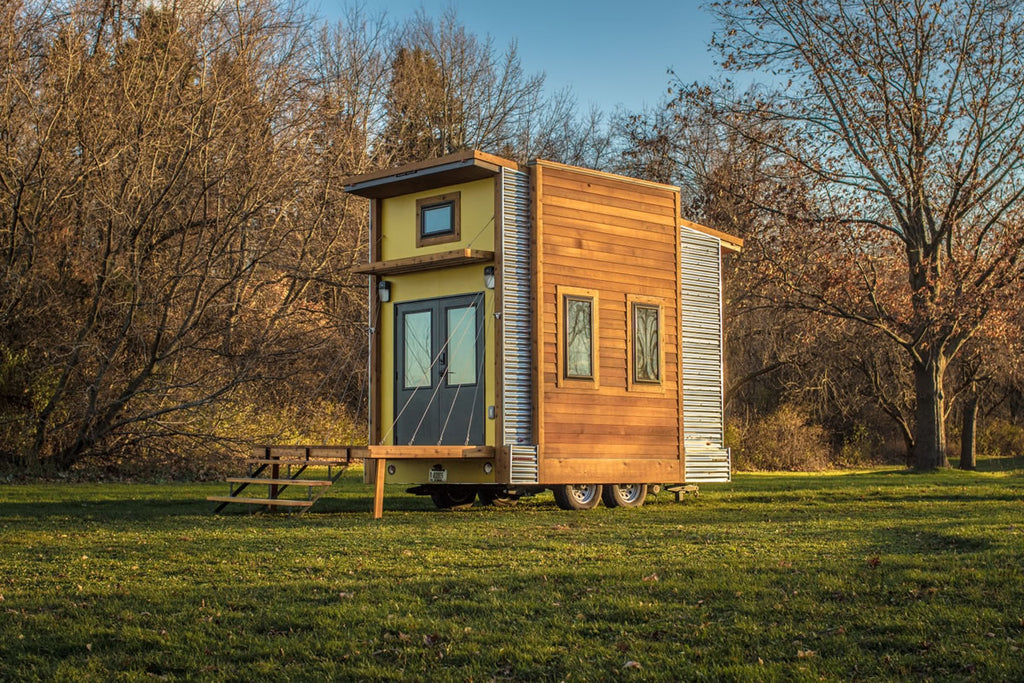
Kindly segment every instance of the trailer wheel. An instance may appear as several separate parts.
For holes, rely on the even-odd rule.
[[[510,507],[516,505],[519,499],[518,495],[511,495],[504,486],[481,486],[478,492],[478,498],[483,505],[488,505],[498,507]]]
[[[477,487],[470,485],[446,485],[439,486],[431,491],[430,496],[436,507],[440,509],[462,509],[470,507],[473,503],[477,494]]]
[[[559,508],[566,510],[585,510],[595,508],[602,499],[602,484],[567,484],[553,487],[555,501]]]
[[[646,484],[614,484],[605,486],[603,490],[602,497],[606,507],[639,507],[643,505],[646,499],[648,488]]]

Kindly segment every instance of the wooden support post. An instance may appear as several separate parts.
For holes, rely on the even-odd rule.
[[[386,463],[386,458],[376,458],[374,461],[374,479],[375,487],[373,511],[373,519],[381,519],[383,515],[383,508],[384,486],[386,471],[385,465]]]

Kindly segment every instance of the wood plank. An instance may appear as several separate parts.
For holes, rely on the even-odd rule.
[[[667,244],[662,241],[640,240],[632,240],[628,243],[601,239],[594,239],[591,235],[573,234],[573,232],[564,231],[548,235],[548,243],[553,247],[576,250],[575,254],[581,252],[588,253],[598,250],[604,253],[613,254],[628,258],[637,257],[655,259],[673,268],[674,257],[666,251]]]
[[[669,192],[678,191],[677,187],[671,185],[633,178],[616,174],[544,160],[538,160],[536,164],[548,170],[555,177],[590,177],[600,180],[617,182],[629,186],[634,186]]]
[[[671,185],[665,185],[658,187],[647,187],[630,182],[631,178],[623,176],[604,178],[575,173],[562,173],[556,170],[550,173],[548,182],[553,186],[562,189],[574,190],[578,193],[596,193],[606,197],[612,197],[618,199],[632,199],[636,201],[642,199],[648,203],[656,204],[671,203],[670,195],[679,195],[679,188]]]
[[[589,182],[581,180],[559,179],[561,180],[548,182],[548,194],[569,199],[579,198],[595,204],[621,208],[636,208],[647,213],[668,216],[673,216],[674,205],[668,193],[655,194],[622,189],[614,184]]]
[[[553,195],[549,193],[545,201],[545,209],[559,208],[569,210],[574,213],[580,213],[608,218],[617,219],[611,222],[617,222],[620,218],[654,225],[675,227],[674,217],[671,211],[655,213],[635,208],[628,208],[597,203],[589,201],[590,197],[584,196],[577,198]]]
[[[289,507],[309,507],[313,505],[312,501],[295,500],[289,499],[247,498],[227,496],[207,496],[206,499],[212,502],[220,502],[259,505]]]
[[[672,237],[669,233],[641,232],[631,228],[622,228],[605,222],[589,226],[574,220],[553,222],[548,237],[556,243],[565,243],[569,246],[581,246],[592,249],[606,250],[639,248],[652,252],[664,253],[671,257]]]
[[[447,445],[435,446],[421,445],[403,446],[379,445],[368,447],[369,458],[378,459],[454,459],[493,458],[495,454],[495,448],[491,446],[469,446]]]
[[[547,259],[547,274],[552,285],[561,283],[579,287],[590,285],[596,287],[606,283],[620,284],[632,292],[631,285],[645,283],[645,288],[655,293],[649,296],[670,296],[676,278],[671,271],[654,272],[646,268],[625,263],[604,263],[591,265],[582,263],[578,260],[557,254],[548,254]]]
[[[494,251],[465,248],[455,250],[382,261],[376,261],[351,268],[351,272],[359,274],[370,274],[380,276],[384,276],[427,271],[474,264],[494,262]]]
[[[675,311],[679,311],[681,316],[682,304],[682,277],[681,226],[682,222],[681,213],[681,196],[677,193],[674,198],[675,204],[674,214],[676,218],[675,235],[676,284],[674,293]],[[675,394],[677,405],[677,449],[680,454],[685,454],[684,409],[684,387],[682,381],[676,381]],[[665,365],[674,369],[677,379],[682,377],[683,369],[680,360],[683,355],[683,342],[682,335],[678,334],[674,340],[666,343],[666,347],[676,350],[671,359],[666,352]],[[680,458],[678,477],[678,481],[685,481],[685,456]],[[678,321],[673,321],[673,326],[678,327]]]
[[[666,227],[676,227],[675,219],[671,213],[663,214],[650,213],[646,211],[594,204],[583,199],[570,199],[563,197],[549,197],[544,202],[545,209],[551,216],[582,216],[591,220],[597,220],[613,224],[619,224],[622,219],[642,224],[650,231],[664,233]]]
[[[327,480],[281,478],[276,479],[256,477],[229,477],[225,480],[230,483],[289,485],[296,485],[314,487],[323,487],[333,485],[333,481]]]
[[[584,234],[601,235],[615,235],[627,240],[631,238],[647,239],[656,241],[665,240],[669,237],[673,226],[634,219],[618,218],[613,222],[609,221],[609,217],[599,213],[568,209],[564,207],[551,206],[545,208],[545,220],[551,230],[556,234],[562,234],[562,230],[582,230]]]
[[[632,400],[624,403],[620,396],[609,397],[601,396],[585,397],[574,395],[562,401],[549,401],[548,410],[548,418],[571,417],[579,417],[583,411],[594,419],[611,418],[631,419],[640,414],[653,418],[675,421],[677,413],[674,396],[661,398],[657,401],[649,401],[651,394],[630,394],[629,398],[637,398],[636,404]]]
[[[533,382],[532,391],[534,435],[542,449],[545,439],[544,388],[547,378],[541,361],[543,350],[543,336],[546,319],[553,323],[554,319],[535,313],[543,310],[544,300],[548,295],[545,289],[545,273],[544,247],[546,239],[543,208],[544,186],[544,170],[542,165],[538,164],[530,167],[531,194],[532,200],[531,211],[532,235],[531,272],[534,302],[534,308],[532,338],[532,359]],[[554,287],[550,294],[554,298]]]
[[[350,463],[345,460],[321,459],[289,458],[248,458],[243,461],[247,464],[272,465],[304,466],[317,467],[343,467]]]
[[[369,279],[369,306],[368,319],[370,334],[368,343],[369,349],[368,408],[368,443],[373,444],[381,441],[381,335],[379,331],[382,306],[379,297],[378,285],[379,277],[372,275]],[[382,260],[383,224],[383,199],[372,199],[370,217],[370,261],[378,261]]]
[[[622,483],[667,483],[677,481],[679,458],[663,458],[644,460],[619,458],[615,459],[575,458],[569,459],[548,455],[540,462],[540,481],[542,485],[579,483],[609,484]]]
[[[386,476],[386,460],[383,458],[378,458],[374,460],[374,489],[373,510],[372,515],[373,519],[381,519],[383,515],[383,508],[384,488]]]
[[[578,194],[595,194],[623,201],[641,202],[658,206],[671,205],[672,201],[669,196],[678,194],[678,188],[651,189],[622,182],[620,179],[607,179],[583,176],[576,174],[566,174],[554,172],[549,175],[549,184],[558,191],[576,192]]]
[[[587,249],[553,244],[548,244],[548,253],[560,261],[565,260],[590,267],[603,267],[607,264],[617,265],[622,264],[644,269],[649,272],[673,274],[675,269],[671,255],[637,249],[634,253],[612,253],[602,248]],[[631,249],[620,249],[619,252],[627,252]]]

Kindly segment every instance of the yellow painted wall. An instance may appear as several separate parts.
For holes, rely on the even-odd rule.
[[[475,249],[494,250],[494,179],[484,179],[468,183],[453,185],[385,199],[382,206],[382,260],[390,260],[471,247]],[[450,193],[460,191],[461,213],[461,240],[416,248],[416,201],[423,198],[432,197]]]
[[[382,256],[384,261],[469,247],[493,251],[494,239],[494,180],[486,179],[382,200]],[[381,387],[380,398],[381,432],[384,444],[393,445],[395,354],[394,336],[395,332],[394,307],[396,303],[484,292],[483,315],[485,330],[484,387],[485,445],[496,445],[495,421],[487,417],[487,407],[495,404],[495,365],[494,290],[485,290],[483,275],[486,264],[473,264],[452,268],[389,276],[383,278],[391,283],[391,302],[381,304],[381,318],[378,324],[381,342]],[[415,204],[417,199],[457,191],[461,191],[461,241],[416,248]],[[431,463],[393,461],[404,471],[396,473],[399,477],[388,476],[387,482],[400,481],[411,483],[426,481],[426,471]],[[467,472],[461,477],[448,481],[481,481]]]

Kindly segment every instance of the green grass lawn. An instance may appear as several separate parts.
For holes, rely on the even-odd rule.
[[[225,492],[226,485],[41,484],[0,486],[0,680],[473,680],[849,680],[853,679],[1024,680],[1024,462],[988,461],[989,472],[917,475],[891,470],[810,475],[739,474],[730,485],[705,485],[700,496],[677,504],[666,493],[641,509],[563,512],[548,495],[525,500],[516,508],[436,512],[428,501],[389,490],[383,521],[370,520],[370,491],[353,472],[304,518],[277,514],[212,516],[204,495]]]

